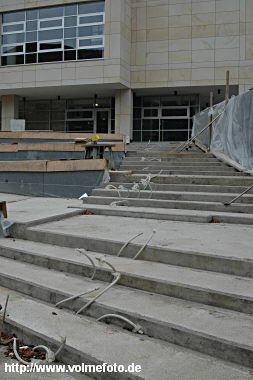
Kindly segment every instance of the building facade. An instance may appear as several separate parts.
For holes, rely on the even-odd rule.
[[[230,94],[237,94],[253,88],[253,0],[107,0],[103,1],[53,0],[0,0],[1,26],[1,60],[0,73],[1,127],[2,131],[11,130],[12,119],[24,119],[26,130],[101,133],[123,133],[135,141],[165,141],[186,140],[190,134],[193,114],[209,105],[209,93],[213,91],[215,104],[223,100],[225,91],[224,85],[226,69],[230,71]]]

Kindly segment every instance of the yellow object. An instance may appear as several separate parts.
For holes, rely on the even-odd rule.
[[[94,142],[97,142],[99,139],[100,141],[100,139],[99,135],[94,135],[92,138],[93,143]]]

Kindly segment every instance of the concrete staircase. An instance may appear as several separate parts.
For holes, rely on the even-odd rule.
[[[253,359],[253,264],[251,235],[252,213],[252,194],[242,198],[230,212],[222,205],[222,201],[231,199],[253,182],[253,177],[238,174],[212,157],[195,151],[176,156],[177,161],[181,157],[188,157],[188,164],[200,160],[213,169],[213,162],[231,175],[183,175],[159,175],[152,180],[156,186],[150,199],[150,191],[140,191],[140,198],[131,193],[128,198],[119,198],[131,202],[126,206],[110,206],[111,201],[119,201],[118,190],[108,189],[96,189],[93,196],[88,198],[80,215],[59,218],[52,221],[37,221],[35,225],[16,225],[11,239],[0,239],[0,304],[4,303],[6,293],[10,294],[6,328],[32,344],[43,343],[53,348],[58,347],[62,336],[67,336],[67,344],[59,359],[66,364],[89,364],[114,363],[126,365],[134,363],[142,366],[142,373],[109,373],[89,374],[93,378],[109,380],[113,379],[204,380],[252,380]],[[112,267],[121,275],[119,282],[80,315],[74,313],[96,295],[97,291],[88,296],[83,296],[62,305],[61,309],[55,307],[55,303],[74,295],[98,288],[103,289],[113,280]],[[144,176],[138,169],[136,173],[127,172],[111,173],[112,184],[117,187],[122,184],[127,188]],[[133,332],[126,323],[116,319],[110,319],[110,324],[95,321],[103,314],[121,314],[140,326],[145,334],[140,335]],[[153,228],[158,232],[135,261],[134,256],[146,242]],[[143,153],[130,153],[124,162],[123,167],[133,158],[142,166]],[[128,239],[142,230],[144,234],[127,246],[118,258],[118,253]],[[91,279],[94,269],[87,257],[74,248],[83,248],[97,266],[95,277]],[[171,154],[161,151],[154,152],[167,163]],[[208,225],[203,222],[214,221],[228,218],[229,224],[214,223]],[[99,264],[97,259],[106,260],[111,266]],[[169,243],[168,236],[174,239],[176,245]],[[194,203],[194,210],[186,207]],[[93,210],[94,214],[84,212],[84,210]],[[181,224],[180,220],[192,222]],[[129,192],[121,189],[120,194]],[[152,153],[145,153],[148,159]],[[245,225],[233,225],[238,222]]]
[[[166,220],[172,220],[200,222],[218,222],[248,224],[253,224],[253,194],[248,194],[229,206],[225,206],[224,203],[230,201],[243,191],[249,186],[253,184],[253,177],[238,171],[215,158],[212,154],[208,154],[198,151],[179,153],[165,149],[165,145],[161,147],[145,148],[141,143],[138,149],[129,151],[118,172],[111,172],[111,179],[110,186],[93,190],[92,196],[86,199],[87,208],[97,213],[105,215],[131,216],[135,217],[139,214],[149,218],[156,218]],[[151,188],[140,186],[141,191],[133,189],[133,185],[146,178],[151,174]]]

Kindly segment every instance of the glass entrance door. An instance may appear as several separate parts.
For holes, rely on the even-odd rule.
[[[110,119],[109,115],[110,111],[108,110],[96,110],[96,133],[101,133],[105,134],[110,133],[110,130],[109,125]]]

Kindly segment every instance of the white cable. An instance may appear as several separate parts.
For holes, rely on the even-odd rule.
[[[105,264],[109,266],[112,270],[113,273],[117,272],[116,271],[116,270],[112,264],[107,261],[103,258],[96,257],[96,260],[101,264]]]
[[[17,351],[17,340],[14,336],[13,339],[13,348],[14,354],[18,361],[25,365],[30,365],[30,362],[27,362],[22,359],[19,355]]]
[[[112,283],[110,284],[105,288],[96,296],[81,308],[76,312],[76,314],[80,314],[81,312],[85,310],[92,304],[101,296],[106,292],[114,285],[118,282],[121,276],[121,274],[116,272],[117,273],[113,273],[114,279]]]
[[[69,301],[74,300],[88,294],[98,290],[101,288],[98,287],[81,293],[80,294],[69,297],[68,298],[58,302],[58,303],[55,304],[56,308],[57,307]]]
[[[51,363],[55,361],[55,355],[53,351],[52,351],[47,347],[43,345],[39,345],[33,348],[34,351],[39,350],[44,350],[46,353],[46,357],[45,362],[47,363]]]
[[[134,257],[133,259],[135,259],[133,260],[137,259],[140,254],[141,254],[148,244],[152,239],[155,234],[156,234],[156,230],[153,230],[152,234],[145,244],[144,244]]]
[[[139,233],[133,237],[128,240],[121,248],[117,254],[118,258],[119,257],[125,248],[134,240],[138,237],[144,234],[143,233],[142,231],[141,233]]]
[[[104,319],[109,318],[115,318],[120,319],[129,324],[133,327],[133,332],[141,334],[144,334],[143,330],[141,326],[131,321],[127,318],[120,315],[114,314],[105,314],[97,319],[98,322]]]
[[[90,256],[86,253],[85,249],[77,248],[79,249],[75,249],[79,252],[85,255],[91,263],[93,267],[93,274],[91,276],[91,280],[93,280],[95,276],[96,272],[96,266],[94,262]]]

